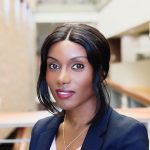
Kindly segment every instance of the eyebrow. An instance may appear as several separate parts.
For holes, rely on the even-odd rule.
[[[82,58],[87,59],[87,57],[85,56],[77,56],[72,58],[69,60],[74,60]],[[50,56],[47,56],[47,59],[52,59],[56,61],[59,61],[55,58]]]

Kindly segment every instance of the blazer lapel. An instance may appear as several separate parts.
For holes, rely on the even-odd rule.
[[[100,150],[100,148],[103,142],[103,138],[99,136],[97,132],[96,133],[95,129],[90,128],[85,139],[83,144],[81,148],[81,150]]]
[[[37,148],[36,150],[49,150],[55,135],[56,135],[57,132],[60,124],[63,120],[63,117],[57,117],[57,116],[53,118],[54,119],[50,121],[50,123],[44,132],[41,133],[37,143],[38,143]]]
[[[110,108],[109,106],[108,109],[102,118],[99,123],[95,124],[97,123],[93,123],[89,129],[89,130],[82,146],[81,150],[99,150],[101,149],[104,142],[104,138],[107,128],[109,120],[112,110],[111,106]]]

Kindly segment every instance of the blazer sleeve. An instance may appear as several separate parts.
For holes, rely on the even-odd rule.
[[[147,131],[146,127],[141,123],[137,123],[133,125],[128,127],[127,125],[126,129],[127,127],[126,131],[128,131],[124,133],[127,133],[123,136],[118,145],[118,149],[121,150],[149,150],[149,143]]]

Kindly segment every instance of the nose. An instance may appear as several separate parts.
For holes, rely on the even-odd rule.
[[[70,83],[70,78],[69,71],[68,73],[66,69],[62,69],[59,73],[57,82],[58,82],[59,85],[62,85]]]

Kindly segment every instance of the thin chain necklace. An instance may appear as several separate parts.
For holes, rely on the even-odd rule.
[[[65,118],[62,126],[63,134],[63,139],[65,150],[67,150],[75,141],[76,143],[76,141],[84,132],[85,131],[88,129],[88,126],[81,131],[75,138],[71,141],[70,142],[67,146],[66,144],[65,137],[65,130],[64,132],[65,128]]]

